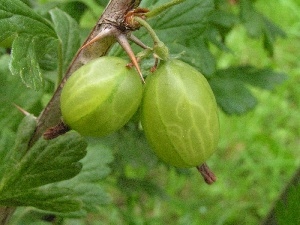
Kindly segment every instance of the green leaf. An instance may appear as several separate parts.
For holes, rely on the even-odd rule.
[[[63,61],[59,63],[62,64],[62,69],[63,73],[66,71],[68,66],[76,53],[80,46],[80,37],[79,28],[77,22],[64,12],[58,9],[54,9],[50,11],[50,13],[51,17],[54,24],[54,27],[59,39],[60,43],[61,52],[61,56],[59,58]]]
[[[208,45],[207,45],[203,39],[204,38],[198,37],[200,38],[193,39],[188,42],[184,45],[176,43],[170,44],[169,47],[171,51],[175,53],[175,52],[179,54],[180,60],[184,61],[198,69],[201,73],[208,77],[212,76],[215,73],[216,69],[216,63],[215,58],[209,49]]]
[[[240,14],[241,19],[243,22],[246,28],[249,35],[256,38],[262,36],[264,39],[264,46],[271,56],[273,55],[273,45],[277,38],[280,37],[285,37],[286,35],[284,31],[282,30],[276,25],[268,19],[261,13],[257,11],[251,2],[252,1],[245,0],[241,0],[240,5],[241,9]]]
[[[12,76],[8,68],[9,61],[10,59],[9,55],[3,55],[0,59],[0,81],[1,85],[0,92],[0,105],[1,103],[0,112],[0,127],[3,127],[15,130],[17,125],[18,125],[23,117],[24,117],[13,104],[14,103],[25,109],[25,110],[32,111],[37,104],[38,104],[43,93],[34,91],[32,89],[26,88],[22,82],[21,82],[20,78],[16,76]]]
[[[56,35],[50,23],[45,19],[36,13],[29,7],[21,1],[17,0],[8,1],[4,0],[0,0],[0,41],[1,41],[13,36],[15,39],[12,45],[12,54],[11,52],[12,59],[10,68],[13,75],[20,75],[23,82],[29,87],[38,90],[43,86],[43,79],[39,63],[44,61],[48,56],[48,60],[41,65],[42,68],[48,68],[52,69],[56,67],[51,62],[49,65],[49,59],[55,59],[54,55],[56,50],[54,42],[55,42]],[[49,52],[51,52],[50,57]]]
[[[3,150],[7,152],[7,154],[4,159],[4,163],[0,166],[2,173],[0,174],[4,174],[12,168],[13,168],[15,163],[21,160],[22,158],[26,153],[28,149],[28,144],[36,128],[36,123],[37,125],[36,119],[33,115],[29,115],[24,117],[19,126],[16,134],[14,139],[10,141],[16,140],[15,141],[15,143],[13,147]]]
[[[99,8],[99,5],[94,2],[95,1],[89,0],[80,0],[76,1],[70,0],[67,2],[68,1],[61,2],[60,6],[61,10],[63,10],[64,11],[78,22],[79,22],[83,14],[89,5],[90,2],[94,8],[91,9]],[[96,17],[100,16],[98,15],[100,14],[95,14]]]
[[[12,53],[13,51],[10,67],[11,71],[13,75],[20,75],[22,80],[27,86],[32,88],[38,91],[43,85],[43,79],[37,57],[35,49],[37,37],[23,34],[17,37],[14,41],[12,47]]]
[[[2,171],[6,168],[3,166],[7,163],[6,160],[7,155],[10,149],[13,148],[13,145],[15,137],[15,133],[10,130],[10,129],[5,128],[0,131],[0,174],[1,174],[5,173]]]
[[[45,187],[36,188],[32,189],[24,190],[22,194],[16,197],[16,196],[2,200],[1,199],[1,204],[5,205],[22,206],[33,206],[40,209],[49,211],[65,213],[80,210],[82,204],[80,200],[77,199],[75,194],[70,189],[58,188],[53,188],[49,189]]]
[[[208,16],[212,11],[214,7],[213,1],[209,0],[202,0],[200,1],[186,1],[173,7],[172,7],[152,20],[150,22],[160,38],[164,42],[182,41],[191,39],[192,38],[199,37],[206,27],[208,20]],[[144,5],[152,4],[152,8],[156,7],[162,4],[167,1],[159,1],[156,5],[152,1],[143,3]]]
[[[286,75],[282,73],[278,73],[268,68],[259,69],[252,66],[240,66],[238,67],[232,67],[222,70],[218,70],[215,74],[209,81],[210,84],[214,92],[217,101],[219,105],[226,113],[231,114],[241,114],[246,112],[250,110],[255,107],[256,103],[256,99],[249,90],[248,86],[250,85],[270,90],[274,88],[283,82],[287,79]]]
[[[34,60],[37,60],[41,69],[44,70],[51,71],[56,69],[57,68],[58,48],[58,43],[59,43],[58,39],[52,37],[46,36],[35,36],[35,47],[36,59]]]
[[[231,67],[226,69],[220,70],[217,71],[216,76],[222,78],[231,78],[236,79],[249,84],[253,86],[256,86],[262,88],[271,90],[271,89],[275,88],[275,86],[280,84],[284,82],[288,77],[286,74],[282,73],[275,72],[275,71],[269,68],[264,68],[260,69],[252,66],[246,65],[248,66]]]
[[[277,38],[282,37],[280,38],[285,38],[286,36],[285,32],[279,28],[279,27],[264,16],[263,17],[263,21],[265,26],[264,33],[264,46],[265,48],[269,53],[272,56],[274,52],[274,48],[273,45],[275,42]]]
[[[29,7],[26,4],[19,0],[9,0],[11,1],[4,0],[0,0],[0,41],[4,40],[6,37],[10,36],[15,33],[18,34],[26,33],[26,34],[34,36],[37,35],[45,35],[55,37],[55,33],[49,22],[42,17],[36,13]]]
[[[216,77],[209,80],[209,82],[214,93],[218,104],[222,109],[225,112],[229,114],[241,114],[246,112],[254,108],[257,102],[255,97],[251,93],[242,81],[234,78],[220,78]]]
[[[286,199],[277,202],[275,210],[276,210],[276,220],[278,225],[287,225],[300,224],[300,213],[299,215],[300,209],[300,203],[299,205],[300,199],[300,185],[298,181],[298,184],[290,187],[288,192],[287,195]]]
[[[59,214],[68,217],[81,216],[85,216],[89,212],[94,212],[98,211],[100,205],[107,204],[110,200],[110,198],[105,191],[101,185],[100,181],[110,173],[110,169],[107,164],[113,160],[112,153],[109,148],[98,139],[88,139],[88,144],[87,153],[86,157],[81,160],[83,167],[80,173],[72,179],[59,182],[44,186],[50,191],[54,188],[61,189],[69,189],[69,192],[73,194],[81,203],[81,209],[75,212]]]
[[[231,13],[230,12],[217,9],[212,12],[212,13],[209,17],[209,21],[213,24],[219,27],[227,28],[231,28],[232,27],[239,22],[239,21],[238,17]]]
[[[86,155],[85,147],[86,149],[86,144],[79,134],[72,131],[58,137],[58,138],[48,141],[40,138],[35,145],[28,150],[28,151],[20,161],[16,161],[11,167],[7,167],[0,184],[0,203],[3,204],[17,206],[18,202],[22,202],[22,199],[26,199],[28,192],[34,192],[31,190],[43,185],[63,180],[70,179],[80,172],[82,164],[77,161]],[[42,199],[32,199],[31,205],[35,206],[34,201],[37,206]],[[38,190],[36,190],[38,196],[44,196],[38,194]],[[20,148],[16,147],[15,151]]]

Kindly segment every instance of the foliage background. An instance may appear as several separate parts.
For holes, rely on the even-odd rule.
[[[105,206],[99,206],[85,218],[72,218],[63,214],[55,217],[54,221],[58,224],[178,224],[259,224],[267,214],[275,201],[295,171],[300,166],[299,145],[299,136],[300,132],[299,119],[300,90],[298,86],[300,79],[300,24],[299,20],[300,2],[296,0],[278,0],[270,1],[258,0],[253,2],[256,8],[285,31],[287,38],[275,40],[272,57],[265,49],[264,36],[249,36],[249,31],[241,24],[234,24],[233,29],[226,32],[225,46],[231,51],[225,51],[210,43],[209,48],[216,60],[204,65],[198,65],[208,77],[213,69],[210,65],[219,69],[225,69],[231,66],[252,65],[258,68],[268,67],[280,72],[288,73],[288,79],[271,91],[248,85],[246,86],[257,99],[257,106],[243,115],[229,115],[220,110],[221,136],[218,152],[207,162],[218,177],[218,181],[210,187],[203,182],[196,170],[180,170],[158,163],[156,159],[141,137],[141,133],[136,130],[134,124],[129,124],[121,131],[100,141],[92,139],[88,140],[90,154],[98,155],[99,150],[106,158],[98,160],[105,174],[111,173],[100,185],[111,197],[104,196],[98,200]],[[9,101],[13,98],[15,103],[23,106],[26,101],[26,109],[37,115],[48,100],[56,81],[56,74],[50,70],[47,74],[46,88],[38,92],[25,88],[17,76],[2,76],[0,93],[1,99],[1,118],[0,125],[5,128],[1,132],[1,140],[10,138],[22,118]],[[82,40],[84,39],[102,11],[107,1],[87,1],[75,4],[61,7],[75,17],[80,23]],[[10,224],[49,224],[39,219],[52,219],[49,215],[30,207],[19,207]],[[2,56],[0,60],[0,74],[8,74],[9,57],[2,48]],[[35,1],[26,1],[37,6],[43,3],[46,7],[37,7],[37,11],[46,15],[48,7],[58,2],[49,0],[40,0],[38,5]],[[296,204],[288,211],[298,213],[300,206]],[[111,54],[121,54],[119,48],[114,48]],[[294,199],[299,199],[299,192],[296,192]],[[204,58],[209,61],[209,54],[204,54]],[[205,47],[198,46],[201,50],[205,53]],[[231,10],[238,12],[237,8],[233,6]],[[109,170],[105,165],[111,161]],[[14,83],[15,89],[11,88],[10,83]],[[162,33],[160,38],[164,41]]]

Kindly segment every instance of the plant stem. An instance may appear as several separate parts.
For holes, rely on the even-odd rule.
[[[145,14],[146,17],[148,18],[152,18],[158,15],[164,11],[175,5],[182,3],[183,2],[187,0],[174,0],[172,1],[171,1],[156,8]]]
[[[161,42],[159,38],[156,34],[155,32],[149,24],[143,19],[139,17],[134,17],[135,20],[144,27],[145,27],[145,28],[151,36],[153,40],[154,44],[154,45],[159,43]]]

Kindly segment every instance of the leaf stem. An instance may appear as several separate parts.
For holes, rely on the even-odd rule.
[[[146,29],[151,36],[152,40],[153,38],[154,45],[159,43],[161,42],[159,38],[156,34],[155,32],[149,24],[143,19],[139,17],[134,17],[134,21],[135,20]]]
[[[179,4],[187,0],[175,0],[171,1],[160,6],[156,8],[155,8],[144,15],[148,18],[152,18],[158,15],[164,11],[175,5]]]

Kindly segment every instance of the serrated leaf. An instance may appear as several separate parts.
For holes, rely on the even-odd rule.
[[[159,37],[165,42],[182,41],[188,40],[192,38],[199,37],[206,27],[208,20],[208,16],[212,11],[214,7],[214,2],[210,0],[203,0],[199,1],[186,1],[169,9],[165,12],[159,15],[158,18],[151,20],[151,24],[152,24]],[[159,0],[159,3],[151,7],[152,8],[162,4],[164,2]]]
[[[9,198],[1,201],[1,203],[5,205],[16,206],[32,206],[44,210],[65,213],[80,210],[82,204],[80,200],[78,200],[74,194],[70,189],[59,188],[46,189],[48,188],[40,187],[42,188],[37,188],[26,190],[19,196],[13,196],[10,200]]]
[[[22,82],[21,82],[20,78],[16,76],[12,76],[8,68],[9,61],[10,59],[9,55],[3,55],[0,59],[0,82],[1,86],[0,91],[0,105],[1,103],[0,112],[0,127],[10,128],[15,130],[17,125],[19,124],[21,120],[24,116],[20,112],[13,104],[14,103],[27,110],[31,111],[34,106],[39,102],[41,97],[43,93],[34,91],[32,89],[26,88]]]
[[[14,136],[15,138],[10,141],[15,144],[12,147],[7,149],[2,149],[7,153],[3,159],[3,163],[0,165],[1,171],[0,175],[0,179],[9,171],[13,168],[15,163],[21,160],[21,159],[26,153],[28,149],[28,144],[30,140],[32,135],[36,128],[36,119],[33,115],[29,115],[24,117],[19,126],[17,132]]]
[[[220,30],[212,26],[211,28],[206,30],[204,34],[205,39],[212,43],[216,46],[221,50],[224,51],[228,52],[232,51],[225,45],[224,39],[225,34],[221,33]]]
[[[36,13],[29,7],[26,4],[19,0],[9,0],[11,1],[4,0],[0,0],[0,41],[4,40],[7,37],[12,35],[16,33],[18,34],[25,33],[32,36],[39,35],[45,35],[54,37],[56,36],[49,22],[42,17]]]
[[[37,60],[41,69],[49,71],[55,70],[57,67],[57,63],[58,53],[57,48],[58,50],[58,39],[52,37],[46,36],[35,36],[35,45],[36,59],[34,60]]]
[[[78,133],[72,131],[60,136],[53,140],[47,141],[42,138],[40,138],[37,142],[20,161],[15,164],[13,168],[7,169],[0,183],[0,201],[5,201],[5,199],[12,199],[22,195],[27,190],[41,186],[46,184],[68,179],[73,177],[81,171],[81,164],[77,161],[80,159],[86,154],[85,147],[86,149],[86,144]]]
[[[181,60],[191,65],[201,72],[201,73],[207,77],[208,77],[212,76],[215,72],[216,68],[216,62],[214,57],[210,51],[208,47],[204,41],[203,38],[196,38],[198,39],[193,39],[188,42],[188,44],[184,45],[176,43],[172,43],[168,46],[171,52],[176,53],[177,53],[177,57]]]
[[[68,217],[72,217],[85,216],[89,212],[93,212],[97,211],[100,205],[107,204],[110,200],[109,196],[102,187],[100,183],[102,179],[106,177],[110,173],[110,169],[108,165],[113,159],[112,154],[109,148],[105,145],[98,139],[89,139],[88,141],[87,156],[80,161],[83,165],[83,167],[80,173],[72,179],[50,184],[45,186],[46,189],[50,191],[54,188],[57,189],[69,189],[69,191],[75,198],[81,202],[81,209],[77,211],[68,213],[61,213],[57,211],[59,214]]]
[[[266,89],[273,89],[277,85],[281,83],[287,79],[286,75],[282,73],[278,73],[268,68],[259,69],[252,66],[242,66],[238,67],[232,67],[225,69],[217,71],[214,75],[209,81],[212,88],[216,97],[217,102],[224,112],[231,114],[241,114],[246,112],[254,108],[257,102],[256,98],[252,94],[248,87],[250,85]]]
[[[21,1],[17,0],[8,1],[0,0],[0,41],[12,36],[15,37],[12,47],[12,51],[11,55],[12,57],[10,69],[13,75],[20,75],[23,82],[29,87],[38,90],[43,86],[43,79],[40,66],[44,69],[51,69],[55,68],[55,63],[52,61],[55,55],[56,47],[53,43],[55,41],[56,35],[50,23],[45,19],[36,13],[29,7]],[[44,62],[40,65],[39,63]]]
[[[278,85],[285,81],[288,77],[286,74],[277,72],[269,68],[261,68],[263,69],[257,68],[249,65],[247,66],[231,67],[226,69],[220,70],[217,71],[216,76],[222,78],[233,78],[242,81],[251,85],[254,86],[262,88],[271,90],[272,89],[277,85]]]
[[[69,64],[73,58],[80,46],[80,35],[78,26],[77,22],[64,12],[58,9],[54,9],[50,11],[50,13],[51,17],[54,24],[54,27],[58,36],[60,43],[60,47],[62,48],[61,52],[61,56],[60,58],[64,61],[60,62],[62,65],[62,70],[64,74]]]
[[[252,1],[245,0],[241,0],[240,4],[241,10],[240,15],[249,35],[253,37],[258,37],[263,36],[264,40],[264,46],[271,56],[273,55],[273,45],[275,41],[278,37],[284,37],[286,36],[284,31],[282,30],[276,25],[268,19],[261,13],[257,11],[251,2]]]
[[[209,82],[214,93],[218,104],[222,109],[225,112],[229,114],[241,114],[246,112],[254,108],[257,102],[256,98],[254,97],[242,81],[232,78],[214,78],[209,80]]]
[[[233,14],[226,11],[219,10],[217,9],[216,11],[215,9],[209,17],[209,21],[213,24],[217,26],[223,27],[226,28],[230,28],[232,27],[239,22],[239,21],[238,17]]]
[[[15,38],[12,47],[12,56],[10,65],[10,69],[13,75],[18,76],[19,74],[21,78],[28,88],[29,87],[38,90],[43,86],[43,79],[40,68],[38,62],[35,50],[36,37],[29,35],[24,34]]]

